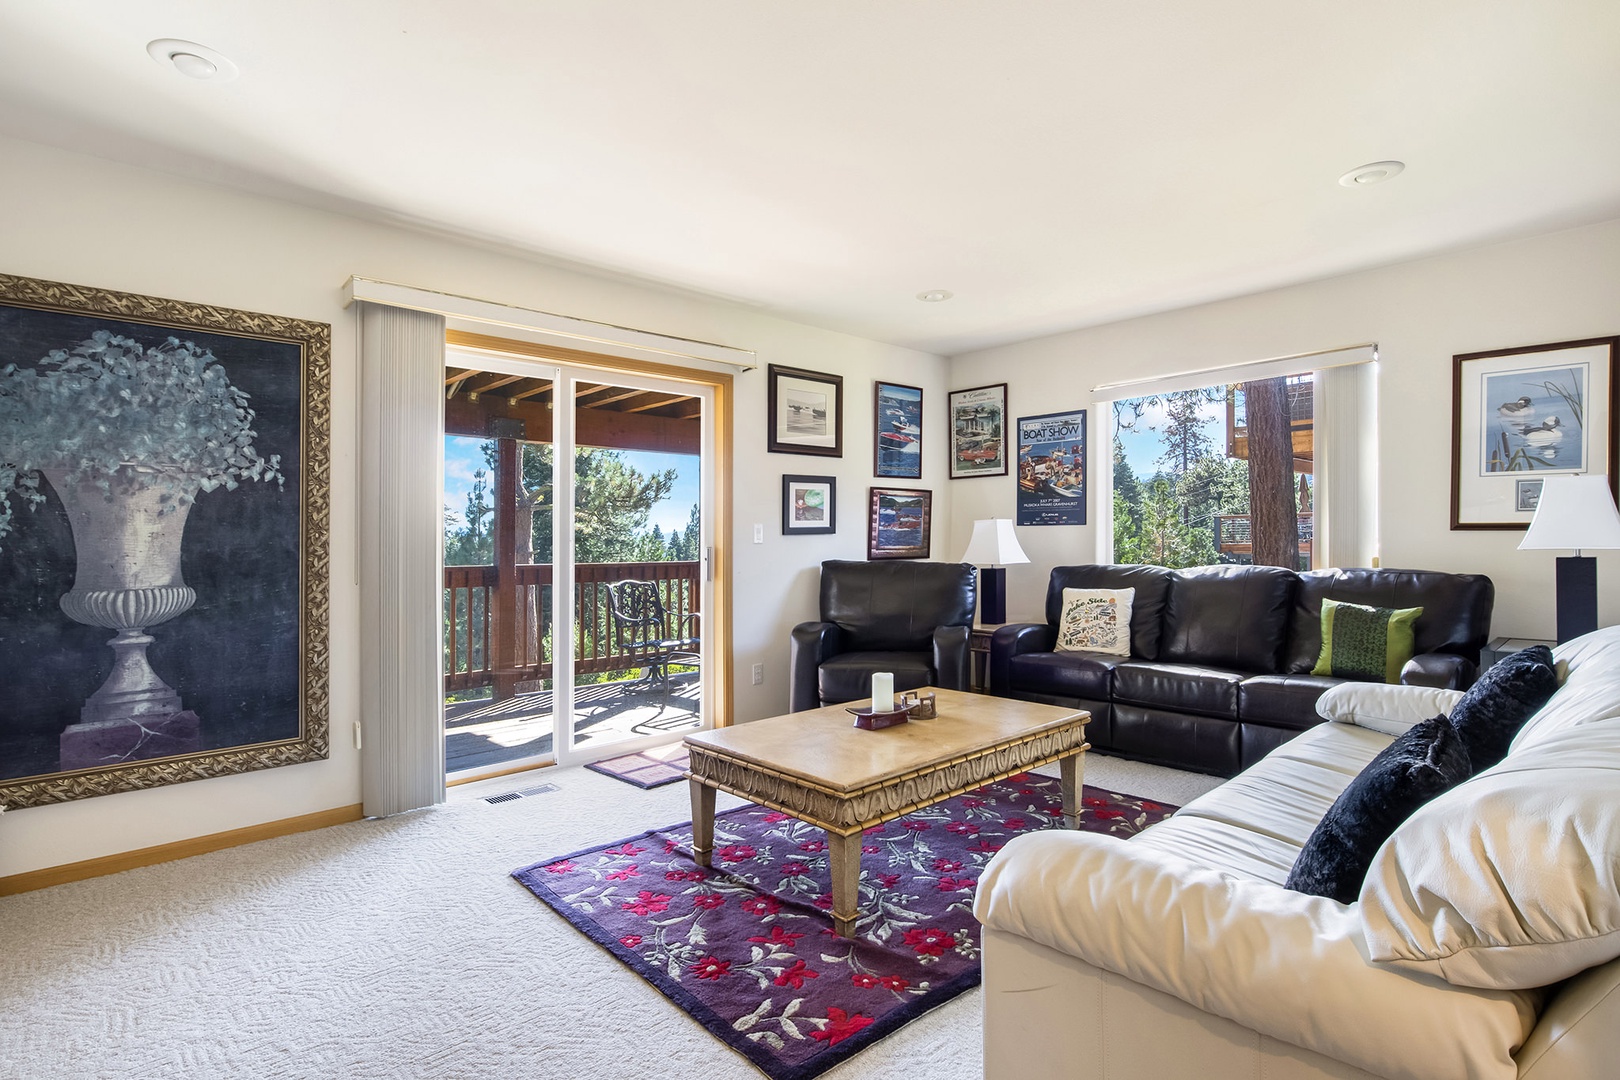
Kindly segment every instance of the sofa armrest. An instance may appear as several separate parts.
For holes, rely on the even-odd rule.
[[[1015,837],[991,860],[979,882],[973,913],[988,928],[1016,934],[1275,1038],[1385,1077],[1418,1080],[1442,1076],[1512,1079],[1517,1071],[1512,1055],[1535,1024],[1539,992],[1474,990],[1365,960],[1358,908],[1286,890],[1282,886],[1215,870],[1169,853],[1102,834],[1051,830]]]
[[[1402,684],[1446,689],[1465,690],[1475,681],[1478,673],[1476,664],[1461,656],[1443,653],[1423,653],[1415,656],[1403,666],[1400,678]]]
[[[820,707],[819,688],[819,666],[840,651],[842,632],[836,624],[821,622],[806,622],[798,625],[792,631],[790,645],[790,712],[806,711]]]
[[[1056,643],[1056,628],[1046,623],[1005,624],[992,633],[988,667],[989,683],[994,693],[1003,694],[1010,686],[1010,661],[1013,656],[1024,653],[1052,651]]]
[[[971,662],[970,627],[953,625],[936,627],[932,636],[932,664],[936,674],[937,686],[944,689],[966,691],[970,689],[970,666]]]

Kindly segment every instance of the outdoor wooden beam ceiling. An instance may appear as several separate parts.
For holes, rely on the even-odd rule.
[[[509,401],[514,402],[536,395],[549,393],[552,388],[550,381],[543,384],[514,394],[509,397]]]
[[[611,397],[596,400],[582,406],[589,408],[600,408],[616,402],[644,395],[646,391],[636,390],[630,390]]]
[[[689,395],[676,395],[632,407],[623,411],[634,413],[644,412],[674,404],[687,400]]]
[[[499,376],[489,383],[471,389],[481,394],[486,393],[515,382],[523,380],[526,376],[513,375],[509,376]]]

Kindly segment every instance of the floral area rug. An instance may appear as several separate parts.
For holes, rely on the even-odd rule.
[[[1060,782],[1034,774],[1021,774],[865,832],[856,940],[841,939],[833,933],[826,833],[785,814],[750,805],[716,815],[714,868],[699,867],[692,859],[690,822],[514,870],[514,878],[775,1080],[808,1080],[979,982],[979,925],[971,913],[974,888],[985,863],[1014,835],[1061,824]],[[1176,807],[1086,786],[1082,827],[1127,837],[1168,816]]]

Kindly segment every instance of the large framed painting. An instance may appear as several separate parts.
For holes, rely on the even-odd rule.
[[[950,475],[952,479],[985,476],[1004,476],[1008,474],[1006,418],[1007,410],[1007,387],[1005,383],[949,392],[949,423]]]
[[[0,641],[5,642],[5,703],[0,709],[0,805],[27,807],[322,759],[328,752],[328,569],[330,328],[327,324],[0,274]]]
[[[931,491],[872,487],[869,492],[868,558],[872,560],[887,559],[927,559],[931,551]]]
[[[874,476],[887,479],[920,479],[922,475],[922,389],[906,385],[877,381],[875,385],[874,436]]]
[[[768,452],[842,457],[843,376],[772,364],[768,366]]]
[[[1527,529],[1538,503],[1542,481],[1548,476],[1585,473],[1607,473],[1612,491],[1616,485],[1616,436],[1617,348],[1619,336],[1455,355],[1451,509],[1451,529]]]
[[[1017,526],[1082,525],[1086,523],[1086,409],[1017,418],[1018,467]]]

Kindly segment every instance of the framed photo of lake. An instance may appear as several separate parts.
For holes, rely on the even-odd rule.
[[[784,536],[830,534],[836,533],[836,477],[830,476],[783,475],[782,531]]]
[[[1616,489],[1616,362],[1620,336],[1455,355],[1452,464],[1451,529],[1527,529],[1538,503],[1542,480],[1549,476],[1589,473],[1607,473],[1612,493]]]
[[[8,669],[0,712],[0,805],[28,807],[322,759],[328,752],[328,581],[330,328],[327,324],[0,274],[0,344],[8,364],[0,373],[0,630]]]
[[[922,414],[923,392],[921,388],[879,381],[875,383],[874,404],[874,475],[880,478],[921,479],[922,474]]]
[[[869,491],[868,559],[927,559],[931,550],[931,491],[872,487]]]
[[[841,376],[772,364],[768,366],[768,452],[801,454],[842,457],[843,380]]]
[[[952,479],[985,476],[1004,476],[1008,474],[1007,433],[1007,384],[993,385],[949,392],[950,475]]]

